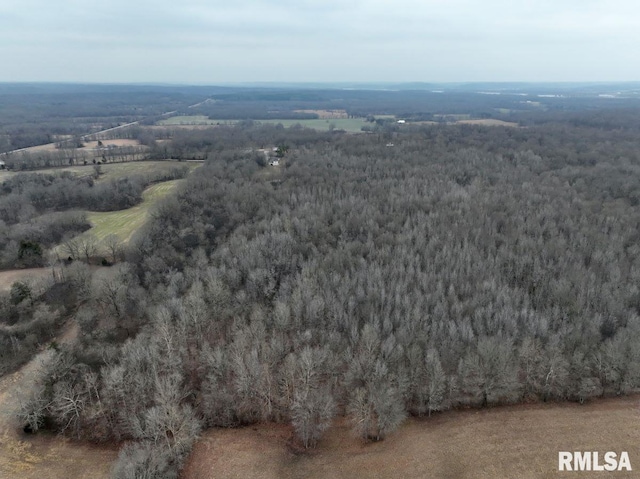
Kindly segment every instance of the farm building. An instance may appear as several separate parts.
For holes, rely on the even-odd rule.
[[[4,161],[0,160],[0,170],[4,170],[6,167],[6,165]]]
[[[268,163],[270,164],[269,165],[273,166],[277,166],[279,165],[279,161],[278,159],[274,159]]]

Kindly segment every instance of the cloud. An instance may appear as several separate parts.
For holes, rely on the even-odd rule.
[[[629,64],[635,45],[640,44],[640,4],[621,0],[550,1],[462,0],[350,0],[249,0],[225,1],[185,0],[181,1],[69,0],[61,3],[38,0],[4,0],[0,6],[0,50],[5,66],[0,74],[0,80],[99,80],[106,77],[120,81],[254,81],[257,67],[263,80],[391,80],[395,81],[430,80],[526,80],[531,78],[554,80],[640,79],[640,65]],[[108,58],[108,62],[98,62],[87,72],[87,58]],[[72,58],[84,58],[74,66]],[[381,65],[393,65],[392,71]]]

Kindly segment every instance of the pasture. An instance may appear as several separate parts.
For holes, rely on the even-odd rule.
[[[354,436],[347,421],[338,420],[315,449],[304,452],[292,445],[293,432],[289,426],[268,424],[236,429],[213,429],[204,433],[192,452],[183,475],[183,479],[224,479],[228,478],[263,479],[323,478],[346,479],[361,477],[384,479],[406,478],[471,479],[546,479],[567,477],[567,473],[558,473],[558,452],[563,451],[601,451],[628,452],[634,472],[618,472],[619,477],[637,477],[635,472],[640,465],[639,395],[626,397],[597,400],[582,406],[577,403],[521,405],[474,410],[453,411],[422,419],[410,419],[397,431],[381,442],[366,444]],[[597,478],[606,473],[587,473]]]

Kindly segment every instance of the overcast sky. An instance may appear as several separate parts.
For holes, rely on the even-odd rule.
[[[63,0],[0,0],[0,81],[151,82],[206,84],[266,81],[316,82],[321,81],[429,81],[640,81],[640,3],[636,0],[367,0]]]

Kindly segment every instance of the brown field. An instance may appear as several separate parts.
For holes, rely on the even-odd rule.
[[[305,453],[291,446],[292,431],[288,426],[265,424],[243,429],[213,430],[205,432],[189,458],[181,479],[237,478],[250,479],[332,478],[337,479],[367,478],[506,479],[541,479],[571,477],[605,477],[606,472],[575,474],[558,472],[558,452],[563,451],[605,451],[628,452],[633,472],[615,472],[616,477],[640,477],[636,470],[640,470],[640,395],[630,397],[598,400],[582,406],[575,404],[539,404],[450,412],[423,419],[410,419],[397,431],[380,443],[366,444],[354,437],[346,420],[338,421],[328,432],[316,449]]]
[[[32,280],[38,280],[47,277],[51,277],[52,273],[51,268],[32,268],[28,269],[17,269],[5,271],[0,271],[0,292],[10,290],[12,284],[17,281]]]
[[[348,114],[347,114],[346,110],[294,110],[295,112],[302,113],[306,113],[317,114],[319,119],[344,119],[348,118]]]
[[[477,119],[473,120],[461,120],[456,123],[463,124],[469,124],[487,126],[496,126],[515,127],[519,127],[518,123],[510,122],[494,119]]]

